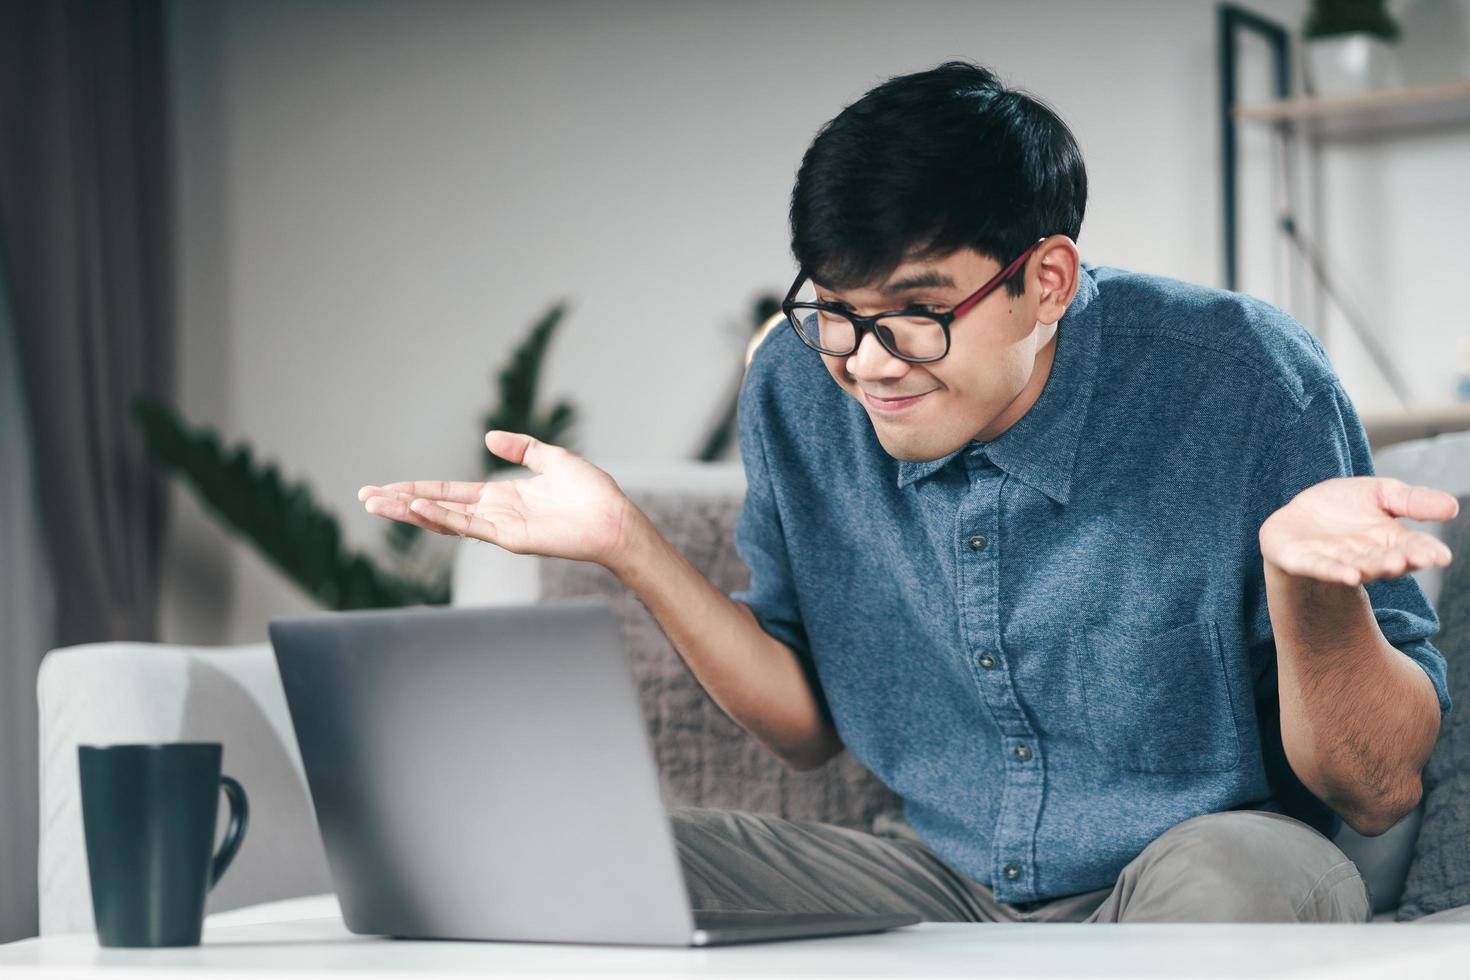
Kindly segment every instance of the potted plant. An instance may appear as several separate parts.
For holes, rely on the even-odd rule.
[[[214,514],[320,605],[339,610],[448,603],[450,566],[443,553],[425,554],[419,527],[395,521],[384,525],[393,566],[385,570],[370,555],[348,548],[336,515],[317,501],[306,483],[288,479],[275,464],[259,464],[249,443],[223,444],[213,429],[193,427],[173,406],[139,396],[131,408],[155,458],[169,470],[177,472]],[[560,401],[544,412],[537,406],[538,383],[548,345],[565,312],[565,303],[554,304],[537,322],[498,375],[499,402],[478,427],[522,431],[545,441],[563,441],[576,416],[572,405]],[[485,451],[486,473],[511,465]]]
[[[1393,46],[1400,33],[1399,26],[1387,10],[1386,0],[1312,0],[1303,30],[1305,78],[1308,92],[1318,96],[1347,96],[1391,86],[1398,82]]]

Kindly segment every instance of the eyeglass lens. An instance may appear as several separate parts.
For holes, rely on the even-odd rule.
[[[880,341],[890,352],[904,358],[925,359],[940,357],[945,351],[945,331],[938,320],[917,313],[881,317],[874,325]],[[822,352],[832,355],[850,355],[857,347],[857,328],[850,318],[835,311],[816,308],[796,307],[791,310],[791,320],[803,339]]]

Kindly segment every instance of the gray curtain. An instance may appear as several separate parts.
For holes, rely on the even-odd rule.
[[[0,276],[0,944],[36,934],[38,914],[36,888],[38,828],[37,795],[37,706],[35,694],[36,664],[52,643],[52,589],[36,511],[36,495],[29,436],[20,390],[20,375],[5,284]]]
[[[154,639],[165,501],[163,477],[152,464],[127,407],[137,393],[168,400],[172,389],[171,233],[161,0],[0,0],[0,281],[8,287],[10,322],[5,327],[0,423],[3,427],[0,563],[6,564],[0,633],[0,927],[0,942],[36,932],[37,745],[35,671],[47,647],[113,639]],[[26,559],[38,540],[45,554]]]
[[[10,289],[24,390],[33,436],[43,532],[56,584],[56,642],[60,645],[110,639],[154,639],[161,543],[165,512],[164,484],[127,409],[137,393],[168,400],[171,389],[173,346],[163,12],[160,0],[0,0],[0,239],[0,257]]]

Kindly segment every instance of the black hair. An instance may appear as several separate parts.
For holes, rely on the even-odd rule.
[[[1006,264],[1039,239],[1055,233],[1078,238],[1085,208],[1087,183],[1082,155],[1071,131],[1051,108],[1026,93],[1005,87],[992,71],[972,63],[952,61],[926,71],[891,78],[862,96],[822,127],[803,157],[792,194],[790,213],[792,253],[803,269],[825,287],[842,289],[878,283],[906,259],[942,256],[966,247]],[[1010,295],[1022,294],[1025,283],[1017,276],[1006,284]]]

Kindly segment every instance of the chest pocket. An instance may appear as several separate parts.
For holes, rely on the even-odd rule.
[[[1149,637],[1107,630],[1086,630],[1080,649],[1084,670],[1081,683],[1090,740],[1101,757],[1121,769],[1146,772],[1175,773],[1230,770],[1236,766],[1240,755],[1240,741],[1216,625],[1213,621],[1195,621]]]

